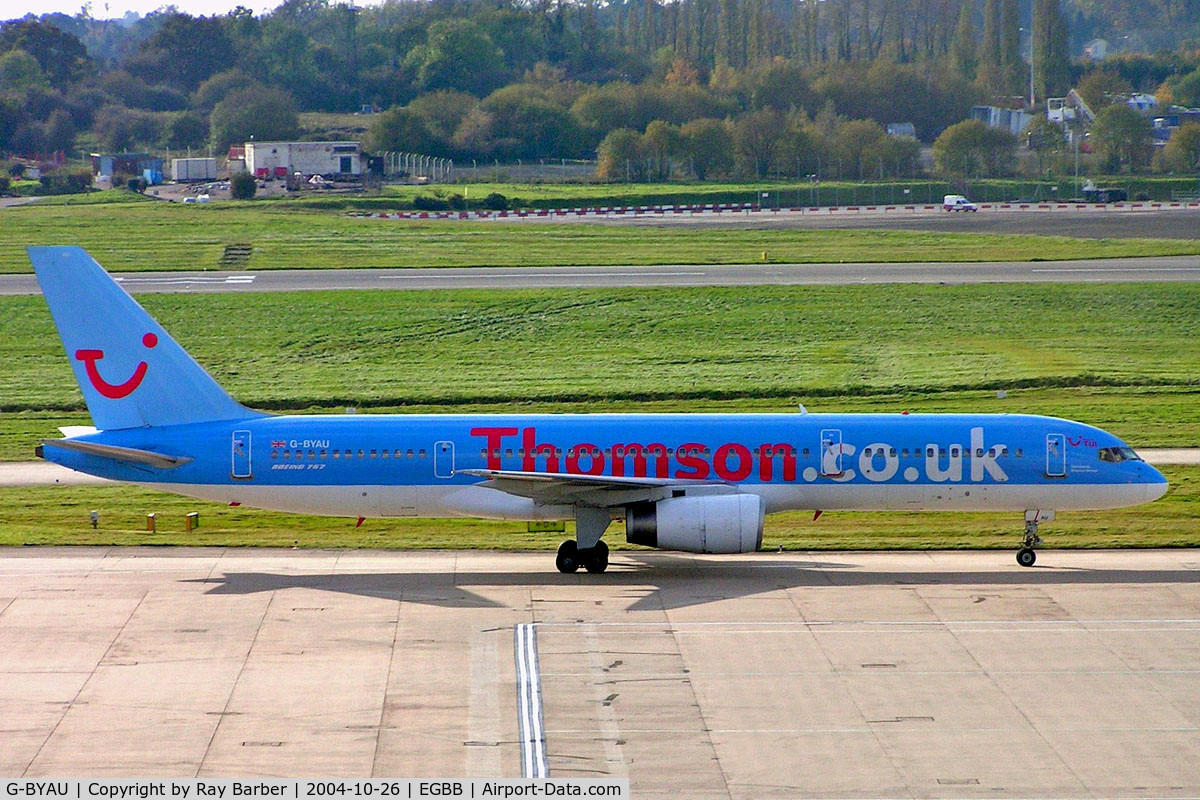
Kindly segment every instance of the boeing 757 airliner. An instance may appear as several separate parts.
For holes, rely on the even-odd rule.
[[[65,438],[42,441],[38,456],[82,472],[227,504],[352,518],[465,516],[519,520],[575,520],[576,539],[562,542],[555,562],[561,572],[604,572],[609,550],[601,538],[613,519],[624,520],[626,539],[635,544],[699,553],[744,553],[760,548],[765,514],[788,510],[997,511],[1024,515],[1024,539],[1016,560],[1025,567],[1034,564],[1039,524],[1063,510],[1109,509],[1151,502],[1166,493],[1167,480],[1117,437],[1087,424],[1045,416],[969,414],[629,414],[267,415],[235,402],[82,248],[30,247],[28,252],[96,429],[64,429]]]

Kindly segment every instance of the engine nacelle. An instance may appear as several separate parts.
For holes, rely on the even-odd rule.
[[[653,503],[648,502],[629,506],[626,512],[626,537],[630,543],[666,549],[698,553],[721,554],[753,552],[761,546],[765,506],[762,498],[752,493],[670,498]]]

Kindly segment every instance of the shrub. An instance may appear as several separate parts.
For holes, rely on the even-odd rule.
[[[439,198],[423,195],[417,195],[412,202],[415,209],[425,211],[431,211],[444,210],[448,208],[447,202]]]
[[[446,202],[452,210],[465,210],[467,206],[464,196],[458,193],[454,193],[449,195]]]
[[[257,182],[254,176],[248,172],[241,172],[231,177],[230,183],[230,194],[232,199],[246,200],[251,199],[255,196],[257,188]]]
[[[504,195],[494,192],[489,194],[484,198],[483,203],[484,208],[491,210],[506,210],[510,207],[507,199]]]
[[[145,191],[147,185],[145,179],[138,177],[132,177],[126,182],[126,186],[129,191],[137,193],[141,193]]]

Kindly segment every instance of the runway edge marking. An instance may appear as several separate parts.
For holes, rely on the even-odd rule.
[[[522,756],[522,776],[526,778],[545,778],[549,776],[546,754],[536,627],[536,623],[519,623],[514,628],[514,655],[517,677],[518,709],[518,725]]]

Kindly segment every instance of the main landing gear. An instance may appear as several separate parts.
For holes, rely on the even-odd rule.
[[[1017,551],[1016,558],[1018,565],[1025,567],[1032,567],[1036,561],[1036,553],[1034,548],[1042,542],[1038,532],[1039,521],[1050,521],[1054,519],[1054,512],[1043,510],[1027,510],[1025,516],[1025,530],[1022,547]]]
[[[563,573],[575,573],[581,566],[591,573],[597,574],[605,572],[608,565],[609,549],[606,543],[599,540],[594,547],[583,549],[579,548],[576,540],[565,540],[559,546],[556,558],[556,568]]]
[[[563,541],[558,548],[556,559],[556,568],[563,573],[575,573],[581,566],[591,573],[604,573],[608,566],[609,547],[600,539],[611,522],[610,511],[606,508],[580,505],[575,510],[577,539]]]

